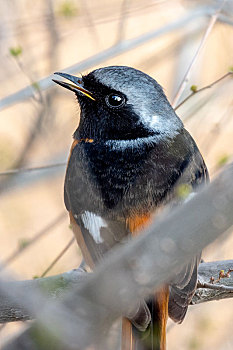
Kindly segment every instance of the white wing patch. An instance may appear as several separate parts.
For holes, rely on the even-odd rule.
[[[103,241],[103,240],[100,234],[100,229],[103,227],[107,227],[107,224],[104,219],[91,212],[85,211],[84,214],[81,215],[81,218],[85,227],[89,232],[97,244],[98,243],[102,243]]]

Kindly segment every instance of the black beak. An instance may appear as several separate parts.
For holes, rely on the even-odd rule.
[[[57,75],[58,75],[72,82],[72,84],[67,82],[52,79],[53,81],[61,86],[74,92],[77,93],[77,92],[82,94],[88,97],[93,100],[95,100],[92,93],[85,89],[83,86],[82,78],[78,77],[69,74],[58,72],[53,73]]]

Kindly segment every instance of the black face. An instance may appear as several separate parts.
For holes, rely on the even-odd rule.
[[[69,82],[54,80],[58,84],[76,93],[76,95],[81,108],[80,124],[74,135],[76,139],[85,138],[90,138],[97,142],[108,140],[130,140],[157,135],[171,138],[176,135],[177,131],[182,129],[183,125],[181,121],[177,116],[172,107],[169,103],[160,85],[150,76],[140,71],[130,67],[122,66],[111,66],[98,69],[81,78],[65,73],[54,73],[68,80]]]
[[[95,100],[92,100],[86,96],[79,93],[76,93],[81,109],[81,113],[80,124],[74,135],[77,139],[84,138],[91,138],[97,141],[112,140],[127,140],[151,136],[156,133],[148,129],[144,124],[140,122],[139,116],[134,112],[132,106],[127,103],[127,96],[121,92],[110,88],[96,80],[92,73],[82,78],[84,88],[92,93]]]

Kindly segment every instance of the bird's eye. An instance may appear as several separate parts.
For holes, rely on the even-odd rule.
[[[113,94],[111,94],[107,96],[106,96],[105,100],[108,106],[111,107],[119,107],[123,106],[125,102],[125,98],[124,97],[117,94],[111,93]]]

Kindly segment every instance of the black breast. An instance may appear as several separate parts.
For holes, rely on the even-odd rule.
[[[71,207],[73,212],[92,211],[101,215],[109,213],[115,216],[124,216],[131,212],[138,211],[152,211],[163,202],[167,200],[173,189],[175,184],[192,160],[196,149],[190,143],[184,142],[182,135],[178,135],[175,139],[171,139],[164,142],[144,142],[134,143],[135,147],[119,147],[115,144],[97,143],[99,144],[82,142],[75,147],[72,153],[67,171],[65,185],[65,195],[67,208]],[[184,182],[190,182],[189,178]]]

